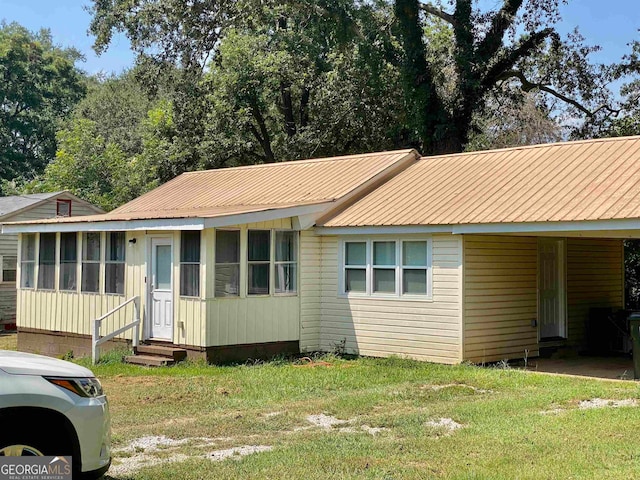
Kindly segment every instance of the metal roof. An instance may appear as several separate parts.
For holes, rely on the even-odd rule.
[[[322,224],[327,227],[364,226],[436,225],[532,222],[548,222],[629,219],[640,219],[640,136],[541,145],[429,157],[424,157],[374,191]]]
[[[192,172],[183,174],[157,188],[106,214],[80,217],[58,218],[16,223],[21,224],[70,223],[163,219],[184,218],[210,218],[334,202],[348,197],[362,187],[380,178],[393,173],[419,158],[417,152],[411,149],[395,151],[259,165]]]

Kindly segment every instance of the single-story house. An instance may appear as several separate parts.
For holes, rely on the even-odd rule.
[[[45,218],[58,217],[67,217],[73,215],[80,215],[85,216],[104,212],[103,210],[79,198],[67,191],[58,191],[60,192],[17,195],[0,197],[0,223],[22,221]],[[15,233],[11,235],[0,235],[0,330],[16,323],[16,278],[18,243],[18,237]]]
[[[373,356],[400,355],[439,363],[484,362],[536,356],[544,345],[585,346],[593,326],[592,312],[599,308],[619,309],[624,306],[624,238],[640,238],[640,136],[531,146],[421,158],[414,149],[186,173],[111,212],[101,215],[19,222],[3,225],[3,233],[20,234],[18,348],[60,355],[70,348],[77,354],[89,352],[92,321],[132,298],[139,297],[142,325],[140,341],[158,341],[212,361],[255,357],[260,354],[339,350]],[[102,335],[120,328],[133,319],[129,305],[104,320]],[[131,329],[119,337],[131,340]],[[64,282],[68,275],[80,281]]]

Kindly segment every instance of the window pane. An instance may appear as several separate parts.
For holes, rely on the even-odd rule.
[[[345,292],[366,292],[366,269],[346,269],[345,273]]]
[[[269,264],[248,264],[248,293],[253,294],[264,295],[269,294]]]
[[[408,266],[427,266],[427,241],[405,241],[403,244],[403,265]]]
[[[77,262],[77,233],[61,233],[60,238],[60,262]]]
[[[345,247],[346,251],[346,255],[345,262],[346,265],[366,265],[366,242],[348,242]]]
[[[270,230],[250,230],[248,233],[248,261],[270,261]]]
[[[396,255],[395,242],[390,241],[388,242],[374,242],[373,246],[374,252],[374,265],[396,265]]]
[[[275,265],[275,293],[295,293],[297,289],[297,264],[293,263],[287,264],[279,264]]]
[[[60,279],[59,290],[76,290],[76,276],[77,268],[76,263],[64,263],[60,265]]]
[[[2,280],[5,282],[15,282],[16,278],[16,272],[17,256],[3,256],[3,262],[2,267],[3,273]]]
[[[35,284],[34,279],[35,267],[34,263],[23,263],[21,270],[21,288],[34,288]]]
[[[105,265],[105,291],[108,293],[124,294],[124,275],[125,267],[124,263],[109,263]]]
[[[83,239],[82,243],[83,247],[83,254],[82,259],[88,261],[100,261],[100,238],[101,236],[99,232],[90,232],[86,233],[83,233]]]
[[[30,261],[35,261],[35,256],[36,238],[35,234],[23,234],[22,246],[21,259],[27,261],[32,260]]]
[[[188,231],[184,231],[181,235],[181,262],[198,263],[200,262],[200,245],[201,235],[199,231],[192,232]]]
[[[395,293],[396,289],[395,269],[374,269],[373,272],[374,281],[373,290],[374,292]]]
[[[200,295],[199,284],[199,274],[200,264],[181,264],[180,291],[180,295],[185,296],[197,297]]]
[[[82,279],[81,292],[90,292],[95,293],[99,292],[99,281],[100,263],[83,263],[82,268]]]
[[[38,288],[45,289],[55,289],[55,255],[56,233],[40,233]]]
[[[216,265],[215,276],[215,296],[220,297],[239,296],[239,264],[233,265]]]
[[[163,290],[171,290],[171,245],[156,245],[155,280],[155,288]]]
[[[426,295],[427,291],[427,269],[411,269],[403,271],[403,294],[415,294]]]
[[[107,235],[107,248],[106,257],[107,261],[125,261],[125,232],[109,232]]]
[[[297,261],[297,251],[296,232],[292,231],[276,231],[276,254],[275,262],[286,261],[294,262]]]
[[[216,263],[239,263],[240,253],[240,231],[232,231],[216,230],[216,254]]]

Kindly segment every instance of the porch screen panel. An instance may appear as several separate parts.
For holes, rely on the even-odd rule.
[[[215,247],[215,297],[233,297],[239,295],[240,277],[240,231],[234,230],[216,230]]]
[[[275,250],[275,293],[295,293],[297,289],[297,232],[293,231],[276,231]]]
[[[39,251],[38,274],[38,288],[45,290],[53,290],[55,287],[55,279],[56,235],[55,233],[40,233]]]
[[[269,295],[270,271],[270,242],[271,230],[250,230],[248,233],[248,294],[253,295]]]
[[[106,251],[105,274],[105,293],[124,294],[125,260],[125,232],[108,232],[106,236]]]
[[[22,237],[21,260],[21,288],[35,288],[35,269],[36,247],[36,234],[24,234]]]
[[[82,241],[82,248],[81,291],[89,293],[99,293],[100,262],[101,258],[101,234],[98,232],[88,232],[83,234]]]
[[[62,290],[73,291],[77,289],[77,284],[76,280],[77,274],[77,233],[74,232],[60,233],[60,258],[59,289]]]
[[[184,231],[181,235],[181,261],[180,265],[181,269],[180,280],[180,296],[198,297],[200,294],[200,264],[201,232]]]

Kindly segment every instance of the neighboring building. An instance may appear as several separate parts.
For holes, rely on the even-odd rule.
[[[623,238],[640,238],[640,136],[516,148],[421,158],[412,150],[186,173],[110,213],[96,216],[19,222],[2,227],[4,232],[22,235],[22,251],[19,269],[18,348],[60,355],[72,345],[76,354],[89,353],[92,321],[134,296],[140,297],[143,324],[141,340],[160,340],[212,361],[247,358],[270,353],[342,349],[371,356],[401,355],[441,363],[480,362],[536,356],[543,345],[583,346],[594,333],[589,315],[596,308],[624,307]],[[133,318],[128,306],[103,322],[102,335],[117,330]]]
[[[54,217],[67,217],[73,215],[79,215],[83,216],[105,212],[99,208],[65,191],[60,192],[0,197],[0,223],[22,221]],[[16,278],[18,242],[18,236],[14,234],[0,236],[0,330],[15,325],[16,315]]]

